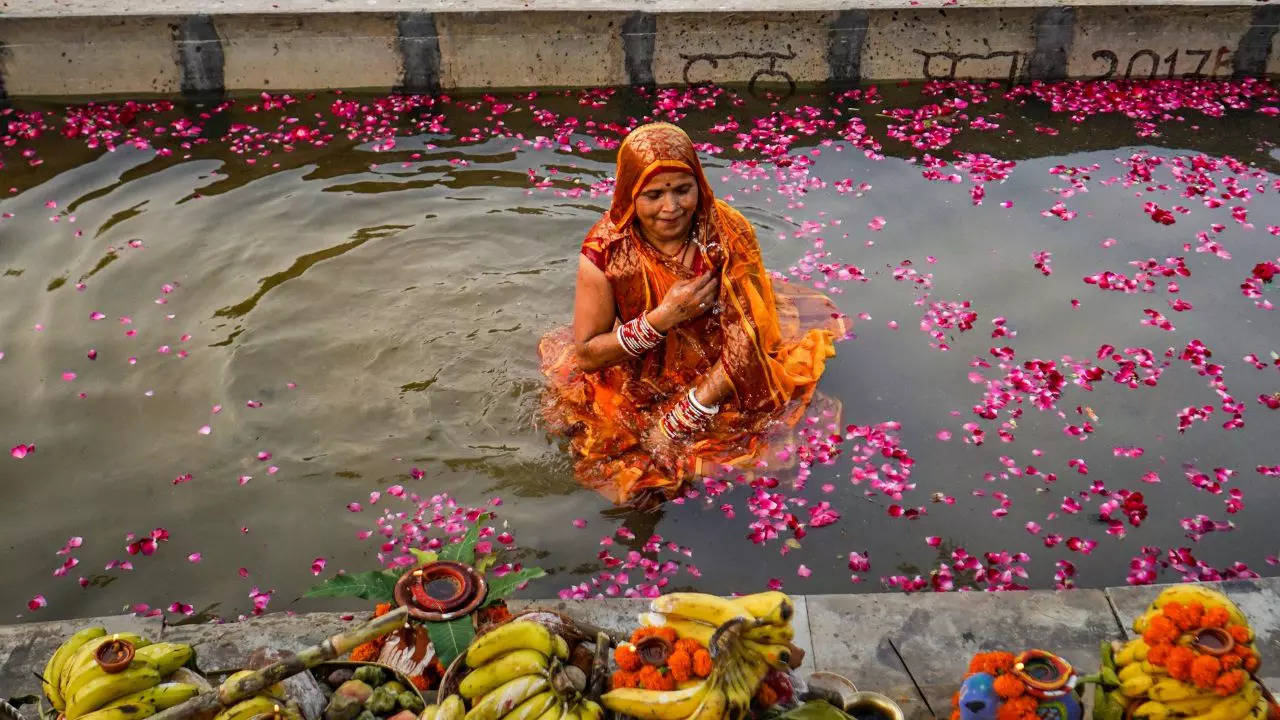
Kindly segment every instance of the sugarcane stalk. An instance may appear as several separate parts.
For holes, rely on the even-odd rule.
[[[224,682],[217,690],[199,695],[185,702],[151,716],[152,720],[194,720],[207,716],[255,695],[267,687],[325,661],[334,659],[349,652],[357,646],[388,634],[400,627],[407,621],[407,607],[400,607],[353,630],[339,633],[294,655],[230,682]]]

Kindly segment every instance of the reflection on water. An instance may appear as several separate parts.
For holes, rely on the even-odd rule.
[[[729,94],[680,120],[696,140],[725,148],[706,157],[712,183],[755,223],[769,266],[786,274],[821,236],[829,263],[858,266],[871,281],[838,283],[837,303],[855,323],[856,338],[841,344],[820,389],[843,402],[843,423],[866,425],[896,419],[915,466],[902,506],[927,510],[917,521],[888,516],[893,500],[849,483],[848,449],[830,465],[815,464],[802,490],[783,475],[778,492],[808,500],[795,513],[826,500],[842,517],[793,541],[751,546],[746,487],[645,513],[613,508],[573,483],[569,458],[538,426],[537,338],[570,318],[575,257],[583,233],[605,209],[614,151],[594,143],[652,109],[652,100],[620,92],[604,107],[579,104],[576,94],[460,98],[404,112],[400,127],[431,127],[383,152],[339,129],[326,95],[278,110],[249,110],[253,97],[226,108],[182,107],[156,118],[205,117],[201,136],[168,143],[171,155],[122,145],[110,153],[48,132],[30,144],[45,162],[34,167],[6,151],[0,227],[0,442],[36,444],[37,453],[0,463],[8,516],[11,578],[0,599],[16,616],[35,592],[50,599],[40,618],[114,613],[127,604],[185,602],[209,614],[242,612],[250,586],[277,589],[273,610],[327,607],[323,601],[294,601],[311,582],[311,559],[328,557],[330,569],[371,567],[376,546],[354,538],[372,519],[345,506],[395,482],[475,506],[501,495],[500,515],[525,547],[522,557],[554,572],[527,592],[547,596],[600,570],[601,537],[613,534],[612,554],[644,553],[653,534],[692,551],[666,589],[753,590],[776,578],[795,593],[876,590],[880,576],[934,572],[956,552],[1028,552],[1029,585],[1048,588],[1070,560],[1080,586],[1120,584],[1140,547],[1189,547],[1215,568],[1240,560],[1264,574],[1277,547],[1266,521],[1280,506],[1254,467],[1278,463],[1270,448],[1278,418],[1251,399],[1280,385],[1237,359],[1280,349],[1276,319],[1238,294],[1251,265],[1277,255],[1264,226],[1280,224],[1274,189],[1256,190],[1248,208],[1253,232],[1168,190],[1103,183],[1131,153],[1229,155],[1275,174],[1274,120],[1248,111],[1165,123],[1162,136],[1138,140],[1127,118],[1098,116],[1078,125],[1038,104],[988,103],[981,109],[1000,132],[963,131],[936,158],[961,150],[1019,162],[1007,181],[987,183],[985,204],[973,208],[967,185],[923,181],[924,152],[886,137],[884,107],[922,103],[917,88],[893,88],[884,106],[862,108],[804,92],[779,107]],[[1070,385],[1056,413],[1026,408],[1010,444],[1000,442],[993,422],[981,448],[960,442],[983,388],[968,377],[994,344],[1014,346],[1018,359],[1092,358],[1099,345],[1182,348],[1192,337],[1205,340],[1224,367],[1234,397],[1247,401],[1246,427],[1229,433],[1210,421],[1179,436],[1173,416],[1185,405],[1218,402],[1202,376],[1179,364],[1169,368],[1157,388],[1126,391],[1104,380],[1090,396]],[[883,158],[844,143],[831,129],[794,127],[790,154],[812,160],[805,189],[780,195],[798,166],[737,173],[729,162],[761,156],[732,149],[736,134],[710,131],[733,117],[746,134],[756,119],[802,106],[840,127],[857,114],[883,146]],[[1161,296],[1100,292],[1079,279],[1107,268],[1131,273],[1130,260],[1184,255],[1193,277],[1179,279],[1195,311],[1172,313]],[[892,276],[909,259],[919,274],[933,273],[930,300],[969,301],[980,316],[974,332],[948,332],[949,352],[937,352],[917,327],[921,288]],[[1109,537],[1086,490],[1095,481],[1145,493],[1151,517],[1122,539]],[[1184,465],[1232,468],[1247,505],[1238,513],[1185,482]],[[124,536],[167,527],[172,540],[129,572],[100,570],[123,555]],[[1055,166],[1088,167],[1096,177],[1066,201],[1080,216],[1068,223],[1040,214],[1063,196]],[[323,146],[268,140],[287,117],[335,139]],[[1219,220],[1231,262],[1194,251],[1195,231]],[[1193,544],[1178,521],[1201,513],[1236,525]],[[1141,209],[1147,199],[1195,208],[1169,228],[1151,222]],[[1088,443],[1063,436],[1077,403],[1100,417]],[[72,535],[84,537],[80,566],[56,578],[57,551]],[[1049,533],[1098,540],[1090,555],[1044,542]],[[1176,322],[1174,334],[1139,324],[1144,307],[1162,310]],[[864,583],[850,583],[849,551],[870,556]],[[1030,253],[1052,250],[1053,275],[1036,272]],[[1005,316],[1017,336],[989,338],[996,316]],[[552,136],[576,116],[570,153]],[[1058,478],[1000,473],[1031,464]],[[1112,446],[1143,446],[1139,460],[1112,454]],[[1064,496],[1080,498],[1084,512],[1062,512]],[[1072,457],[1088,460],[1088,477],[1067,466]],[[257,453],[270,452],[278,473],[269,474]],[[1164,480],[1147,486],[1139,478],[1152,469]],[[221,137],[253,136],[232,150]],[[879,233],[866,228],[876,215],[888,221]]]

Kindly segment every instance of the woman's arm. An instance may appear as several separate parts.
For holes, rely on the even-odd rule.
[[[590,261],[586,256],[580,255],[576,284],[573,332],[579,369],[588,372],[596,371],[619,363],[630,358],[614,332],[617,311],[611,286],[604,272]],[[665,333],[670,325],[665,313],[658,307],[646,314],[647,319],[660,332]]]
[[[724,369],[722,360],[718,360],[707,373],[702,376],[694,386],[695,397],[703,406],[717,406],[731,395],[733,391],[733,384]]]

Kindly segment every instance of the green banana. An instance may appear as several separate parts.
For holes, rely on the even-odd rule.
[[[191,684],[176,682],[163,682],[155,686],[110,702],[102,708],[105,710],[131,704],[151,704],[154,708],[153,712],[158,712],[179,704],[199,694],[200,688]]]
[[[85,643],[106,635],[105,627],[89,627],[75,633],[63,643],[59,647],[51,656],[45,667],[42,677],[42,687],[46,695],[55,709],[60,712],[65,709],[65,701],[61,693],[59,683],[64,665]]]
[[[159,673],[152,667],[144,663],[134,661],[127,670],[117,673],[93,677],[78,685],[66,695],[68,699],[66,713],[67,720],[75,720],[121,697],[158,685],[161,680]]]
[[[167,676],[187,663],[194,653],[191,645],[167,642],[160,642],[136,649],[134,658],[151,663],[162,676]]]
[[[475,703],[465,716],[465,720],[498,720],[529,698],[546,690],[550,686],[549,679],[541,675],[527,675],[509,681],[488,693]]]

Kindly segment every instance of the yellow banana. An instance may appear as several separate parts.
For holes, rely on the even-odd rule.
[[[565,710],[561,717],[561,720],[581,720],[581,716],[576,707],[576,705]]]
[[[280,701],[262,695],[258,695],[242,701],[218,713],[212,720],[249,720],[256,715],[269,714],[274,714],[278,709],[282,709]]]
[[[168,642],[159,642],[135,650],[135,658],[151,663],[162,677],[166,677],[173,672],[187,663],[193,654],[193,650],[190,645]]]
[[[543,625],[529,621],[518,621],[507,623],[485,633],[474,640],[467,651],[466,662],[469,667],[476,668],[508,652],[521,649],[533,649],[548,657],[555,654],[556,646],[548,629]]]
[[[602,695],[600,699],[604,707],[614,712],[629,715],[640,720],[682,720],[690,715],[698,706],[709,689],[708,682],[703,682],[684,690],[661,691],[638,688],[617,688]]]
[[[438,704],[427,704],[418,716],[418,720],[435,720],[436,715],[439,708]]]
[[[552,636],[554,647],[554,655],[562,661],[567,662],[570,656],[570,650],[567,641],[558,634],[553,633]]]
[[[566,704],[562,701],[558,701],[536,719],[537,720],[561,720],[562,716],[567,708]]]
[[[284,698],[286,691],[282,682],[264,688],[259,694],[269,696],[275,699]],[[237,681],[246,676],[252,675],[255,671],[247,670],[241,670],[231,674],[223,681],[223,685],[230,687],[234,687]]]
[[[176,682],[163,682],[155,686],[123,697],[108,703],[102,709],[109,709],[131,704],[148,704],[154,707],[153,713],[164,710],[181,703],[199,694],[200,688],[191,684]]]
[[[466,710],[463,700],[458,694],[452,694],[439,704],[439,708],[436,713],[434,720],[463,720]]]
[[[597,703],[589,699],[583,699],[577,706],[577,710],[581,720],[602,720],[604,713],[604,709]]]
[[[1163,703],[1171,714],[1185,716],[1200,714],[1208,711],[1218,702],[1223,699],[1215,694],[1214,696],[1172,701],[1168,701]]]
[[[771,669],[783,671],[790,671],[791,651],[789,647],[780,645],[756,643],[750,640],[742,640],[747,651],[756,653]]]
[[[1154,684],[1153,677],[1143,674],[1138,674],[1122,680],[1120,687],[1120,692],[1127,697],[1132,698],[1144,697]]]
[[[786,645],[794,640],[794,628],[789,624],[783,625],[765,625],[742,630],[744,639],[766,644]]]
[[[1143,660],[1136,664],[1142,669],[1143,673],[1156,677],[1169,675],[1166,667],[1151,664],[1149,661]]]
[[[1117,666],[1126,666],[1144,660],[1149,649],[1146,643],[1140,637],[1127,643],[1115,654],[1114,661]]]
[[[107,674],[89,679],[67,694],[67,707],[65,712],[67,720],[73,720],[98,709],[116,699],[160,684],[161,678],[154,668],[144,663],[134,661],[129,668],[119,673]]]
[[[723,720],[727,707],[727,698],[725,692],[717,687],[708,691],[700,704],[688,720]]]
[[[98,648],[105,642],[116,640],[122,640],[130,642],[137,649],[149,645],[150,641],[133,633],[116,633],[98,638],[86,643],[64,664],[59,677],[59,687],[64,699],[70,699],[68,690],[73,678],[87,669],[98,667],[95,657]]]
[[[734,619],[743,618],[754,622],[755,618],[739,605],[727,599],[708,594],[687,592],[678,592],[659,596],[651,601],[651,611],[700,621],[717,627]]]
[[[1139,663],[1127,664],[1120,668],[1117,675],[1122,682],[1131,678],[1148,674],[1144,670],[1140,662]]]
[[[535,720],[548,710],[560,702],[555,692],[551,690],[546,690],[527,699],[509,712],[502,716],[503,720]]]
[[[509,681],[490,692],[474,703],[465,716],[465,720],[498,720],[529,698],[548,689],[550,681],[543,675],[527,675]]]
[[[1204,697],[1219,697],[1211,690],[1202,690],[1193,685],[1168,677],[1162,677],[1151,685],[1147,693],[1150,699],[1163,702],[1192,699]]]
[[[1249,698],[1244,690],[1233,695],[1223,698],[1209,710],[1199,715],[1190,716],[1189,720],[1242,720],[1252,712],[1257,702],[1257,697]]]
[[[1171,710],[1166,704],[1155,701],[1146,701],[1137,706],[1133,712],[1133,716],[1137,718],[1143,718],[1147,720],[1164,720],[1172,714]]]
[[[542,653],[531,649],[514,650],[475,669],[466,676],[459,685],[458,692],[466,699],[478,698],[509,681],[521,676],[533,674],[548,674],[549,658]]]
[[[733,598],[732,602],[748,612],[757,619],[770,624],[779,625],[788,624],[794,615],[795,607],[793,601],[784,593],[777,591],[767,591],[759,593]]]
[[[60,712],[65,709],[65,702],[61,693],[59,683],[64,665],[85,644],[106,634],[105,628],[99,627],[93,627],[80,630],[63,642],[51,656],[46,665],[42,677],[42,687],[46,695],[55,709]]]
[[[131,703],[97,710],[81,716],[81,720],[138,720],[152,716],[158,711],[153,705],[145,703]]]
[[[1148,608],[1148,612],[1161,609],[1167,603],[1174,602],[1185,604],[1194,602],[1202,604],[1206,608],[1217,606],[1223,607],[1227,612],[1231,623],[1248,626],[1248,621],[1236,605],[1224,594],[1201,584],[1193,583],[1184,583],[1171,586],[1161,592]]]
[[[702,622],[674,616],[669,616],[658,613],[646,612],[639,615],[641,624],[651,627],[668,627],[675,631],[679,638],[691,638],[704,646],[708,646],[716,629],[714,626]]]

